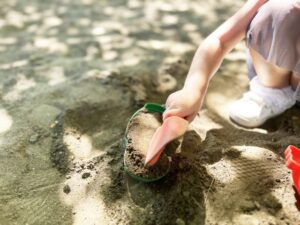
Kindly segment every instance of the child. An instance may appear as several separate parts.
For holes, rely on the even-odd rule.
[[[226,53],[230,52],[236,44],[245,37],[248,49],[248,57],[247,61],[250,80],[250,90],[240,99],[232,105],[229,115],[234,122],[246,127],[256,127],[262,125],[266,120],[282,113],[294,105],[296,101],[300,101],[300,0],[248,0],[243,7],[206,38],[196,51],[183,88],[169,96],[166,102],[166,110],[164,114],[164,119],[170,116],[178,116],[186,119],[190,122],[194,119],[200,108],[208,86],[209,81],[219,67]]]

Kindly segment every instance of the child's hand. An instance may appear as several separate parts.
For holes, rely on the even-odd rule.
[[[168,98],[166,102],[166,110],[163,115],[163,119],[165,120],[167,118],[171,116],[177,116],[185,119],[190,122],[193,121],[199,110],[201,105],[201,98],[202,98],[200,94],[196,94],[195,91],[186,89],[182,89],[178,91],[171,94]]]

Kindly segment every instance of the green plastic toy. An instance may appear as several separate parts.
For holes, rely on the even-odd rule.
[[[162,176],[150,179],[143,177],[137,175],[132,173],[129,171],[125,161],[126,155],[127,154],[126,147],[128,144],[128,140],[127,135],[130,122],[131,124],[132,119],[136,117],[139,113],[146,109],[149,112],[158,113],[156,112],[163,114],[164,110],[165,112],[165,107],[159,104],[151,103],[146,103],[142,108],[135,112],[128,122],[125,134],[123,141],[123,147],[125,152],[124,155],[124,169],[129,176],[136,180],[143,182],[152,182],[157,181],[161,179],[167,175],[170,169],[170,161],[169,164],[168,168],[166,171]]]

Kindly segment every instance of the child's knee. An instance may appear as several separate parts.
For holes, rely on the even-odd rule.
[[[292,0],[285,0],[284,3],[280,0],[270,0],[262,6],[254,17],[249,25],[247,32],[247,45],[255,50],[267,61],[280,67],[295,71],[299,66],[299,53],[298,49],[300,34],[299,26],[300,16],[300,2]]]
[[[281,0],[270,0],[262,6],[258,13],[258,14],[262,13],[267,17],[271,16],[274,17],[281,17],[282,20],[289,19],[294,19],[292,15],[292,17],[290,16],[293,11],[298,11],[298,15],[300,12],[300,3],[299,1],[289,0],[285,0],[283,4],[283,1]]]

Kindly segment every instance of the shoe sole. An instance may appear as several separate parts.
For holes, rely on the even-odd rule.
[[[262,121],[259,123],[248,125],[243,124],[244,121],[241,118],[232,116],[233,115],[229,115],[229,119],[234,123],[245,128],[256,128],[262,126],[266,121],[270,119],[278,116],[284,113],[289,109],[291,108],[289,108],[284,111],[280,113],[270,116],[266,118]],[[300,103],[298,106],[300,107]]]
[[[239,122],[241,121],[240,118],[236,117],[235,118],[231,116],[229,116],[230,121],[233,122],[233,123],[245,128],[256,128],[264,124],[268,119],[267,119],[261,123],[254,124],[250,125],[244,125],[243,122]]]

